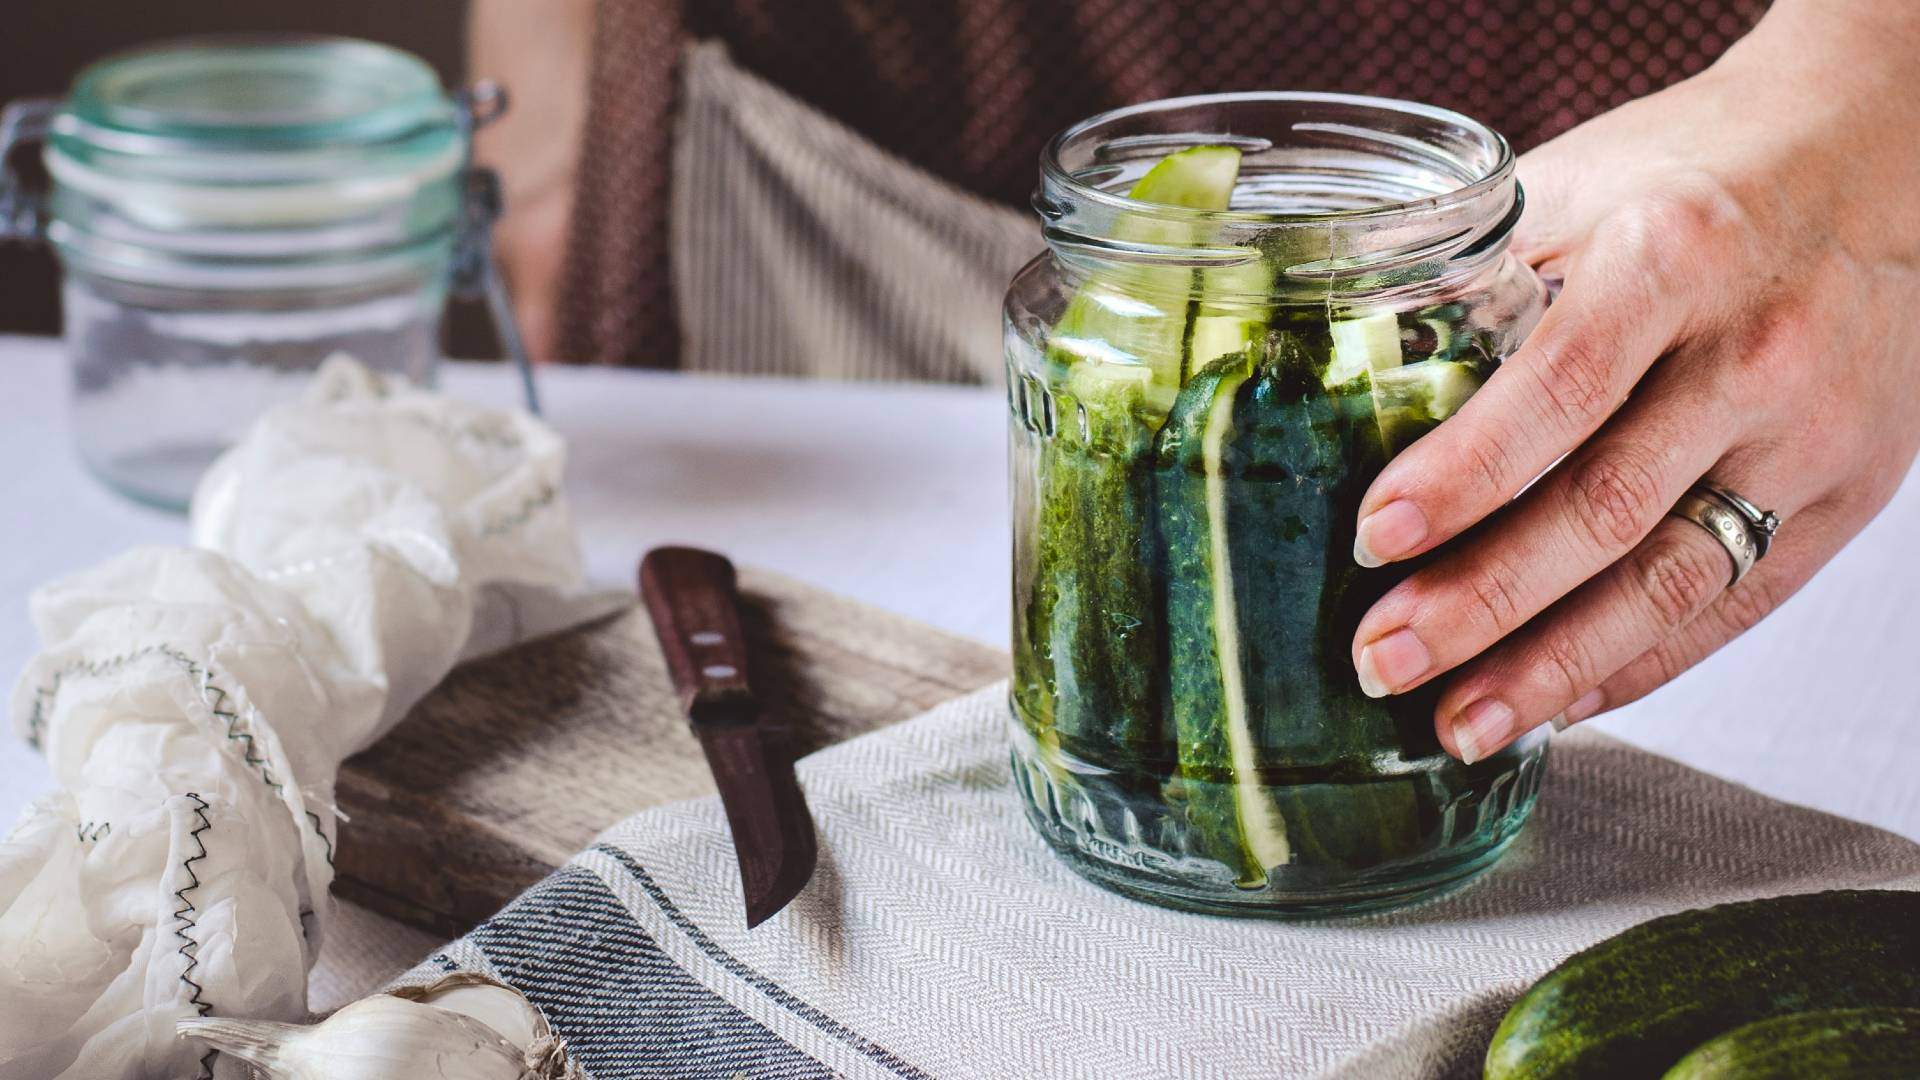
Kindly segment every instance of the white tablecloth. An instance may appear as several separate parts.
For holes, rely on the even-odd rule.
[[[989,643],[1005,645],[1009,621],[1003,394],[999,390],[726,379],[599,369],[555,368],[541,372],[548,417],[572,444],[569,486],[596,579],[628,583],[642,550],[668,540],[695,542]],[[1599,724],[1620,737],[1770,794],[1920,838],[1920,563],[1920,483],[1911,478],[1891,507],[1783,611],[1678,682]],[[33,586],[138,544],[183,542],[184,520],[130,504],[90,480],[72,453],[65,406],[66,369],[56,341],[0,337],[0,642],[0,672],[10,679],[36,647],[23,602]],[[322,961],[323,999],[401,969],[433,943],[364,912],[348,912]],[[0,736],[0,829],[49,784],[41,760],[17,740]],[[517,390],[504,367],[455,364],[445,373],[448,390],[480,400],[509,404]]]

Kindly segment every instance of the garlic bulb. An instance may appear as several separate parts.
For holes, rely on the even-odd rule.
[[[180,1037],[191,1037],[259,1068],[267,1080],[576,1080],[582,1075],[537,1009],[514,989],[482,976],[459,972],[427,987],[410,987],[356,1001],[314,1026],[269,1021],[207,1017],[180,1020],[175,1027]]]

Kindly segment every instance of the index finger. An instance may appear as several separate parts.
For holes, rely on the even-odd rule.
[[[1455,415],[1399,454],[1374,481],[1361,505],[1354,558],[1369,567],[1417,555],[1455,536],[1506,504],[1524,487],[1594,432],[1624,401],[1632,387],[1679,335],[1686,306],[1671,284],[1676,276],[1657,271],[1668,256],[1650,254],[1659,240],[1648,226],[1616,233],[1595,245],[1570,275],[1564,289],[1526,341]]]

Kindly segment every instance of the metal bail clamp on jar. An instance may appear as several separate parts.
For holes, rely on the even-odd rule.
[[[266,408],[293,397],[327,356],[344,352],[380,371],[431,386],[440,356],[439,333],[449,290],[486,301],[504,347],[519,366],[528,407],[538,409],[532,377],[491,252],[491,225],[500,212],[497,181],[471,162],[472,132],[505,111],[505,94],[488,82],[450,96],[427,64],[402,51],[367,42],[325,37],[262,37],[171,41],[106,58],[81,71],[65,99],[20,100],[0,114],[0,160],[37,143],[51,184],[34,191],[10,168],[0,173],[0,238],[49,242],[61,261],[64,333],[73,370],[72,419],[77,447],[89,467],[112,487],[154,505],[184,507],[203,469]]]
[[[1522,202],[1506,142],[1471,118],[1415,103],[1335,95],[1254,92],[1152,102],[1091,118],[1058,136],[1044,152],[1036,201],[1049,251],[1015,276],[1006,301],[1012,479],[1014,650],[1011,733],[1017,785],[1036,829],[1074,869],[1104,886],[1157,903],[1214,913],[1287,917],[1342,914],[1411,901],[1456,885],[1492,863],[1527,819],[1543,769],[1544,734],[1468,766],[1444,754],[1433,731],[1433,688],[1376,700],[1361,691],[1350,650],[1361,615],[1410,567],[1361,568],[1353,558],[1358,502],[1389,457],[1455,412],[1540,318],[1547,297],[1539,280],[1506,250]]]

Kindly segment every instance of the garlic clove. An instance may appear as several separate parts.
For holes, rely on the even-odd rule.
[[[484,975],[468,972],[454,972],[429,985],[401,987],[388,992],[394,996],[467,1015],[485,1024],[513,1044],[524,1050],[551,1036],[550,1028],[543,1014],[520,992]]]
[[[485,975],[457,971],[429,985],[404,987],[349,1004],[319,1024],[303,1026],[264,1021],[207,1017],[179,1021],[176,1026],[181,1037],[195,1037],[264,1071],[264,1080],[494,1080],[579,1080],[584,1076],[537,1007],[515,989]]]
[[[489,976],[472,972],[453,972],[428,985],[395,988],[389,994],[470,1015],[493,1028],[524,1051],[528,1068],[537,1080],[581,1080],[585,1073],[570,1059],[564,1041],[554,1035],[543,1013],[517,990]]]
[[[176,1037],[198,1039],[226,1054],[268,1071],[269,1080],[300,1075],[289,1071],[292,1067],[283,1063],[282,1052],[291,1040],[296,1039],[306,1030],[306,1026],[273,1021],[209,1017],[183,1019],[176,1023]]]
[[[183,1019],[175,1024],[179,1036],[194,1038],[263,1070],[268,1080],[549,1080],[547,1076],[529,1069],[529,1052],[515,1046],[483,1022],[457,1012],[382,994],[349,1004],[318,1025],[302,1026],[263,1021],[208,1017]]]

